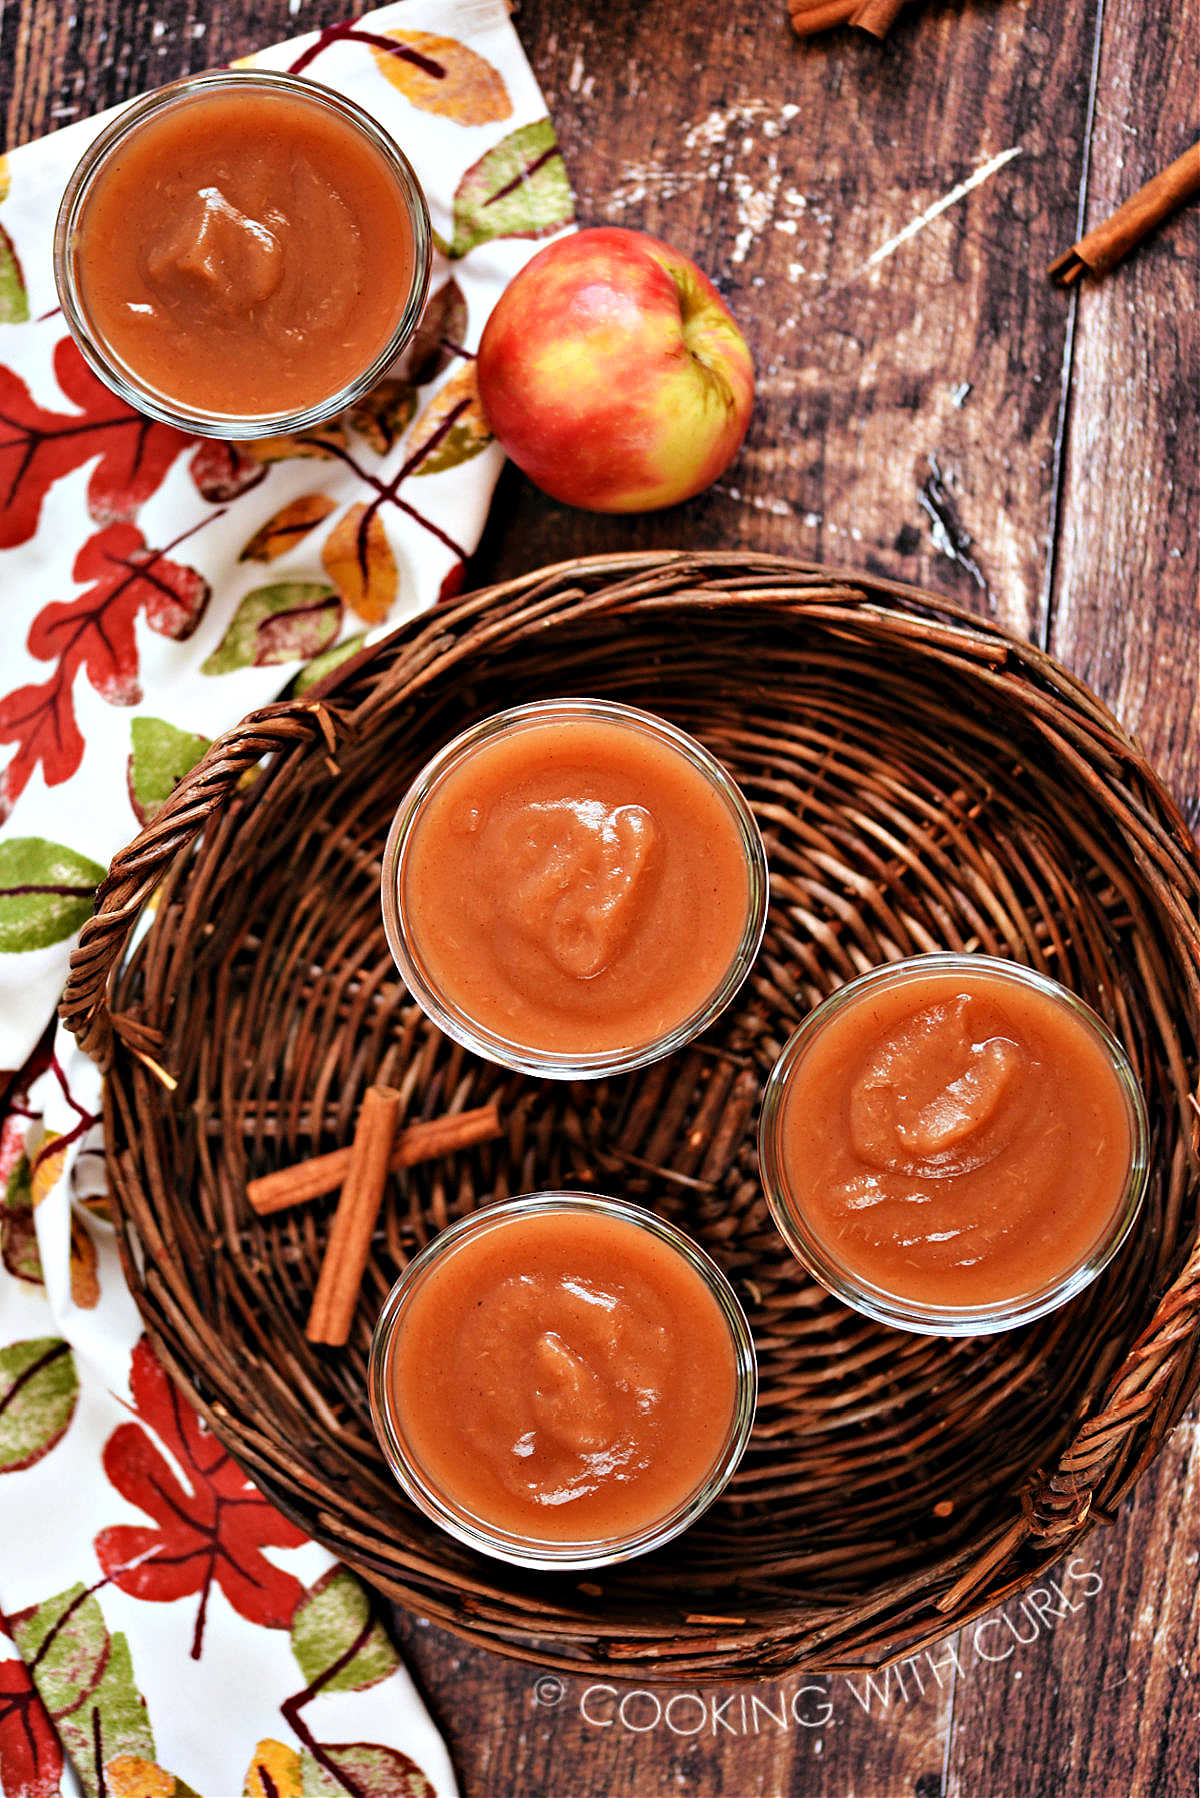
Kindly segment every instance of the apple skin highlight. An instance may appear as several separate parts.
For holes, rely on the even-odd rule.
[[[755,380],[750,353],[735,321],[710,281],[688,258],[653,237],[623,228],[601,226],[557,241],[539,252],[511,282],[484,327],[477,367],[480,395],[494,434],[512,460],[549,496],[582,508],[606,512],[646,511],[672,505],[702,491],[720,475],[742,444],[752,408]]]

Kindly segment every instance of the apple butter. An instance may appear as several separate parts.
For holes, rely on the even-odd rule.
[[[423,1272],[414,1265],[409,1294],[380,1332],[386,1339],[380,1383],[374,1387],[407,1471],[462,1521],[519,1542],[588,1548],[631,1541],[684,1512],[698,1492],[706,1503],[740,1455],[752,1408],[738,1398],[753,1369],[748,1333],[731,1291],[722,1304],[713,1283],[726,1284],[715,1268],[671,1228],[630,1206],[578,1195],[536,1195],[474,1216],[444,1248],[436,1239]]]
[[[294,414],[337,396],[367,370],[393,340],[421,272],[410,191],[370,121],[329,91],[295,78],[232,72],[155,96],[95,163],[75,217],[72,248],[78,303],[94,346],[137,384],[183,410],[236,418]]]
[[[455,752],[410,816],[397,872],[402,945],[414,967],[416,995],[426,1003],[422,987],[498,1045],[494,1057],[505,1061],[504,1045],[551,1057],[623,1055],[663,1040],[692,1020],[698,1030],[739,985],[761,934],[764,886],[761,840],[736,786],[690,739],[645,714],[591,702],[560,702],[507,715],[511,724],[490,721],[464,753]]]
[[[1019,1302],[1065,1280],[1110,1236],[1128,1198],[1140,1114],[1136,1091],[1120,1049],[1094,1014],[1062,989],[1017,966],[981,957],[930,957],[879,970],[822,1005],[785,1052],[764,1115],[764,1170],[781,1226],[790,1220],[845,1279],[914,1306],[974,1309]]]

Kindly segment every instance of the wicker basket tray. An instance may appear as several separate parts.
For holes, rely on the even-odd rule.
[[[499,1652],[638,1677],[705,1678],[870,1665],[934,1640],[1037,1577],[1103,1519],[1151,1460],[1200,1378],[1196,1087],[1200,1015],[1200,866],[1183,821],[1139,750],[1089,692],[1044,655],[932,596],[872,578],[746,555],[647,554],[562,564],[416,619],[301,699],[257,712],[220,740],[112,869],[74,956],[63,1016],[107,1068],[105,1124],[127,1271],[152,1340],[230,1451],[288,1513],[396,1600]],[[958,1342],[897,1335],[847,1310],[804,1277],[770,1224],[758,1185],[753,1132],[762,1082],[785,1037],[815,1000],[876,962],[944,948],[985,950],[1038,966],[1090,998],[1127,1044],[1150,1104],[1153,1174],[1137,1234],[1102,1279],[1060,1313],[1016,1333]],[[761,1398],[752,1446],[725,1499],[668,1550],[591,1576],[533,1576],[472,1555],[415,1513],[389,1476],[369,1426],[363,1377],[373,1315],[405,1259],[451,1219],[498,1196],[564,1184],[627,1194],[682,1222],[720,1259],[746,1302],[760,1352]],[[732,1010],[689,1051],[636,1075],[596,1084],[531,1083],[472,1059],[428,1024],[402,987],[384,945],[377,888],[385,828],[410,777],[431,751],[473,718],[517,701],[567,692],[611,696],[661,712],[698,736],[735,771],[763,826],[772,868],[771,920],[755,970]],[[396,1178],[346,1351],[314,1350],[303,1334],[331,1200],[262,1223],[247,1209],[246,1178],[348,1140],[365,1085],[380,1076],[401,1087],[412,1118],[500,1098],[504,1140]],[[133,924],[158,888],[151,926],[126,955]]]

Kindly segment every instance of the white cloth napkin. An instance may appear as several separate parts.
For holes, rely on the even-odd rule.
[[[0,222],[0,763],[0,1069],[14,1070],[0,1146],[0,1787],[7,1798],[50,1798],[64,1778],[110,1798],[224,1797],[419,1798],[455,1792],[447,1755],[361,1584],[277,1514],[239,1473],[168,1381],[141,1334],[105,1215],[97,1071],[51,1023],[71,947],[105,867],[219,732],[296,680],[308,682],[360,640],[453,592],[479,536],[501,461],[478,407],[471,354],[493,301],[541,240],[571,224],[571,196],[546,109],[500,0],[403,0],[354,23],[264,51],[252,62],[302,71],[353,97],[396,137],[423,180],[439,245],[425,327],[397,373],[333,430],[246,449],[191,439],[132,414],[88,372],[58,313],[51,266],[52,221],[68,174],[103,120],[78,123],[7,158]]]

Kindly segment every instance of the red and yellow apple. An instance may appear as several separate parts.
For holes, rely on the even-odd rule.
[[[708,487],[728,465],[745,436],[753,401],[754,377],[750,354],[736,323],[708,278],[687,257],[653,237],[621,227],[589,228],[540,250],[509,284],[486,324],[479,347],[477,370],[480,396],[494,434],[511,459],[545,492],[572,505],[604,512],[644,511],[674,504]]]

